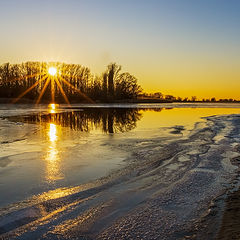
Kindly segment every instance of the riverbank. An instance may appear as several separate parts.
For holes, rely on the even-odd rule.
[[[104,100],[98,100],[90,102],[86,100],[82,99],[81,99],[80,103],[78,99],[72,99],[71,102],[72,104],[83,103],[111,103],[125,104],[132,103],[173,103],[173,101],[166,100],[162,99],[152,98],[139,98],[137,99],[132,99],[114,100],[108,100],[102,101]],[[20,103],[20,104],[24,103],[31,104],[35,104],[36,100],[37,99],[33,99],[23,98],[17,100],[16,98],[0,98],[0,104],[3,103],[3,104],[12,103]],[[49,100],[42,100],[41,103],[45,103],[45,104],[49,103]],[[58,101],[58,103],[66,103],[65,101],[61,100],[62,101]]]
[[[196,220],[193,228],[188,230],[186,235],[184,239],[197,239],[201,240],[210,239],[219,240],[240,239],[240,218],[239,220],[240,212],[240,147],[239,130],[234,129],[229,137],[232,138],[231,143],[233,150],[231,154],[227,153],[229,161],[231,162],[233,166],[236,166],[236,169],[232,175],[227,177],[231,180],[224,184],[225,188],[220,194],[213,199],[209,205],[208,211],[201,218]],[[235,124],[239,123],[239,121],[235,119]]]
[[[106,101],[97,100],[89,103],[88,101],[81,100],[80,102],[74,98],[71,102],[71,104],[82,104],[86,103],[91,104],[142,104],[146,104],[157,103],[155,104],[161,103],[165,104],[169,103],[178,104],[239,104],[240,102],[240,101],[234,101],[230,102],[224,101],[212,101],[214,102],[208,101],[181,101],[172,101],[163,99],[155,98],[137,98],[135,99],[112,100]],[[0,104],[10,104],[15,102],[17,104],[35,104],[36,100],[26,98],[22,98],[20,99],[16,102],[16,101],[18,99],[14,98],[0,98]],[[50,102],[47,100],[42,100],[41,103],[43,104],[47,104]],[[61,104],[67,103],[62,101],[58,102],[59,104],[63,103]]]
[[[226,194],[221,224],[218,233],[216,240],[240,239],[240,217],[239,219],[240,213],[240,186],[239,188],[240,182],[240,158],[239,156],[232,159],[232,163],[238,167],[238,169],[236,173],[236,178],[235,176],[233,183],[232,181],[232,186]],[[236,149],[237,152],[240,152],[240,148],[239,145]]]
[[[216,239],[219,240],[239,239],[240,239],[240,227],[239,229],[240,223],[240,218],[239,220],[240,212],[240,189],[237,190],[227,196],[227,198],[225,202],[225,206],[222,220],[220,229]]]

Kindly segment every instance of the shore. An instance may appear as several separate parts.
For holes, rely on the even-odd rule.
[[[177,103],[182,104],[186,103],[193,104],[217,104],[215,103],[222,104],[239,104],[240,102],[240,101],[230,101],[232,102],[224,101],[189,101],[191,100],[185,101],[175,101],[162,99],[156,98],[137,98],[133,99],[128,99],[118,100],[104,101],[98,100],[91,102],[90,103],[91,104],[97,103],[104,104],[112,104],[110,103],[117,104],[142,104],[161,103],[165,104],[170,103]],[[17,98],[1,98],[0,96],[0,104],[9,104],[13,103],[20,104],[35,104],[36,100],[36,99],[21,98],[16,102]],[[77,104],[88,103],[90,102],[81,100],[80,103],[78,100],[74,99],[70,103]],[[42,100],[41,103],[49,104],[49,100]],[[63,104],[67,102],[65,102],[58,102]]]
[[[239,239],[240,239],[240,217],[239,219],[240,213],[240,189],[238,189],[238,190],[231,194],[229,194],[225,202],[226,206],[225,207],[220,229],[216,239],[219,240]]]
[[[237,141],[232,141],[235,146],[234,151],[237,156],[230,156],[229,159],[233,165],[237,167],[236,171],[234,173],[231,177],[231,179],[227,185],[226,189],[211,201],[208,210],[204,216],[197,220],[194,227],[190,229],[184,239],[204,240],[207,239],[221,240],[240,239],[240,217],[239,219],[240,213],[240,155],[239,157],[240,149],[239,140]],[[238,134],[238,130],[232,137],[236,136]]]
[[[238,169],[237,173],[236,171],[236,176],[232,184],[233,184],[232,189],[229,189],[229,190],[226,194],[225,202],[222,217],[222,219],[219,231],[216,239],[218,240],[239,239],[240,239],[240,217],[239,219],[240,213],[240,189],[239,185],[240,175],[240,169]],[[232,163],[237,166],[240,167],[240,157],[236,157],[232,159]],[[240,152],[240,148],[237,149],[237,151]]]

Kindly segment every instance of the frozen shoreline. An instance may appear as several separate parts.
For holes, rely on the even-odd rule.
[[[209,213],[209,205],[214,198],[228,188],[236,169],[230,159],[240,155],[237,150],[240,143],[239,133],[240,129],[240,115],[230,115],[228,116],[215,116],[207,118],[206,122],[197,123],[187,138],[171,139],[164,138],[140,139],[136,140],[132,139],[124,140],[112,143],[114,148],[127,148],[132,153],[126,161],[126,167],[117,171],[113,171],[111,175],[91,183],[74,188],[56,191],[37,198],[21,204],[14,205],[9,209],[3,209],[0,219],[0,231],[2,239],[33,239],[37,238],[54,239],[80,238],[81,235],[87,239],[127,239],[140,237],[140,239],[180,239],[187,235],[192,235],[192,229],[196,229],[200,219]],[[208,238],[212,239],[217,233],[218,229],[216,228]],[[199,239],[204,235],[199,234],[197,234]],[[64,195],[59,198],[59,194]]]

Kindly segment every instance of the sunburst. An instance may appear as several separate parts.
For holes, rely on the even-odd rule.
[[[80,90],[73,85],[62,76],[69,76],[61,73],[60,67],[53,65],[48,65],[42,72],[38,74],[34,74],[25,76],[23,78],[13,79],[11,81],[16,80],[14,81],[21,80],[33,77],[39,77],[39,80],[38,80],[31,86],[18,96],[13,102],[14,103],[18,102],[20,99],[35,88],[40,86],[41,90],[35,104],[39,104],[46,90],[50,83],[51,93],[51,102],[55,104],[55,88],[57,87],[61,93],[66,103],[70,105],[70,102],[63,88],[63,84],[67,85],[70,88],[75,92],[79,94],[82,97],[89,102],[94,103],[92,99],[87,96]]]
[[[49,67],[48,72],[51,76],[55,76],[57,73],[57,69],[54,67]]]

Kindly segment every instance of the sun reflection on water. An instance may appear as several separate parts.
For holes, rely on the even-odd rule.
[[[63,176],[61,170],[61,164],[57,142],[59,133],[58,132],[58,126],[55,124],[50,122],[48,131],[49,145],[45,159],[46,163],[46,181],[50,183],[52,183],[63,178]]]
[[[49,138],[51,142],[55,142],[57,139],[57,128],[55,124],[51,123],[50,122],[49,134]]]
[[[56,113],[56,104],[53,103],[48,105],[49,111],[51,113]]]

